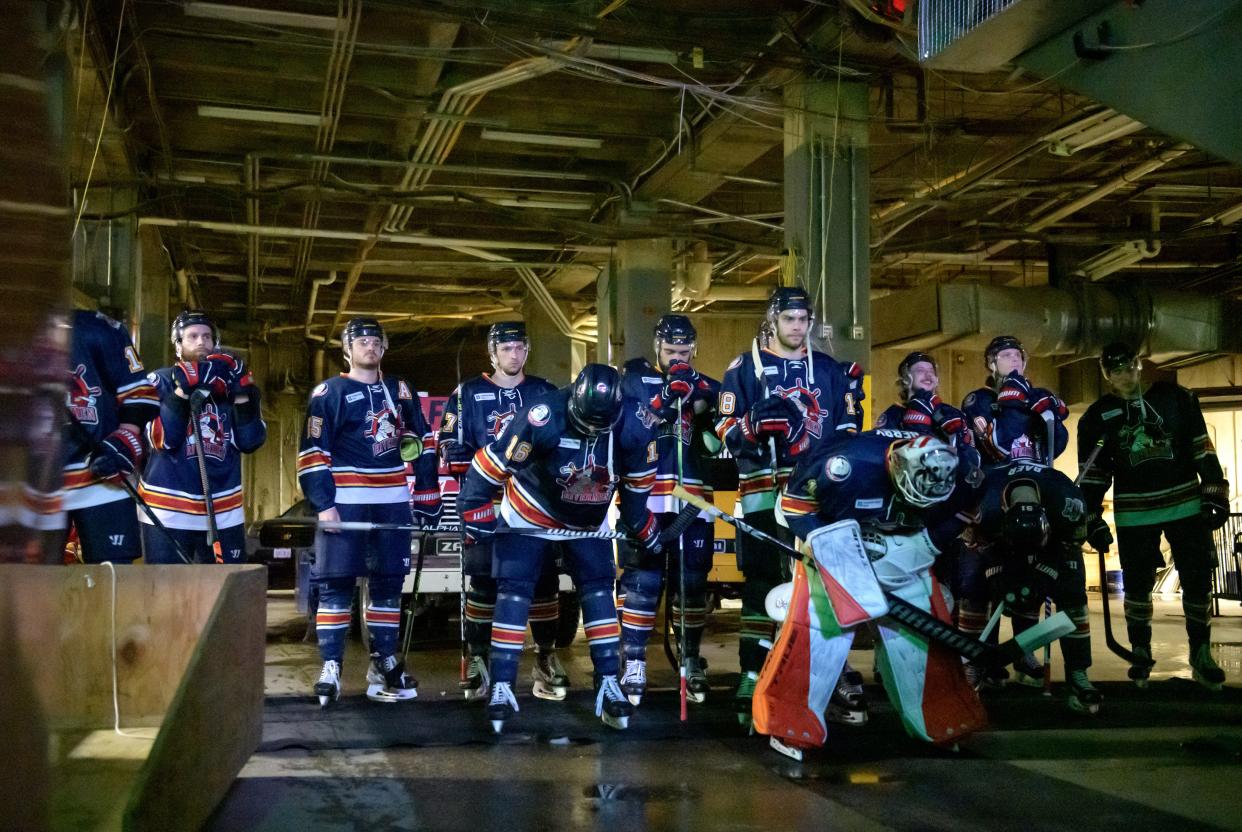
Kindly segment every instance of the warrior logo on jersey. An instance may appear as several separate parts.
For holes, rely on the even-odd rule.
[[[636,409],[635,414],[639,419],[642,424],[644,429],[649,430],[660,420],[655,413],[643,403],[639,402]]]
[[[502,411],[493,410],[486,418],[488,425],[488,434],[491,439],[496,439],[502,434],[517,412],[517,407],[515,403],[510,403],[508,410]]]
[[[365,417],[367,426],[367,434],[373,443],[371,449],[374,456],[378,456],[397,447],[398,438],[397,433],[397,422],[396,415],[386,406],[379,411],[368,411]]]
[[[79,364],[70,375],[67,396],[67,405],[77,420],[84,424],[98,424],[98,413],[95,405],[96,399],[102,392],[101,387],[89,385],[85,378],[86,369],[83,364]]]
[[[822,423],[826,415],[820,405],[818,400],[821,392],[818,388],[811,390],[800,382],[788,387],[775,386],[774,392],[784,398],[792,400],[802,410],[806,432],[814,439],[821,438],[823,430]]]
[[[224,429],[217,406],[214,402],[208,401],[199,414],[199,427],[202,439],[202,449],[205,456],[224,462],[230,437]],[[190,459],[196,456],[194,445],[193,427],[191,424],[185,448],[185,456]]]
[[[607,467],[595,465],[595,457],[593,453],[587,455],[584,466],[578,467],[572,462],[560,468],[560,472],[565,477],[555,480],[562,488],[562,498],[566,503],[583,504],[607,504],[611,499],[613,492],[611,478]]]

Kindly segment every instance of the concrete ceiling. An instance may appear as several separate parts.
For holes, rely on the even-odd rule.
[[[1030,285],[1099,253],[1133,240],[1158,253],[1103,280],[1145,279],[1230,292],[1240,268],[1237,234],[1222,212],[1242,203],[1242,171],[1144,127],[1067,156],[1048,151],[1056,137],[1108,118],[1101,105],[1034,77],[1016,74],[966,75],[920,69],[909,36],[865,18],[852,0],[613,0],[385,2],[381,0],[266,0],[261,4],[99,0],[80,8],[82,25],[71,34],[71,58],[82,69],[70,175],[76,188],[91,181],[90,215],[135,214],[158,229],[175,264],[186,270],[202,304],[258,331],[303,328],[313,292],[312,334],[323,336],[353,311],[389,315],[395,330],[416,332],[474,325],[516,310],[530,279],[540,280],[571,313],[591,313],[595,275],[620,240],[657,236],[706,241],[719,284],[774,283],[773,255],[782,247],[782,85],[802,77],[864,79],[871,87],[872,280],[879,290],[961,278]],[[496,132],[577,139],[577,147],[496,140]],[[118,210],[111,186],[132,188],[133,197]],[[98,142],[99,118],[106,99],[112,117]]]

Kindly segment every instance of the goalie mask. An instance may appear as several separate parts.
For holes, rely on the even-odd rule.
[[[182,311],[174,320],[171,329],[171,342],[179,360],[181,356],[181,343],[185,330],[189,327],[198,325],[210,327],[212,335],[213,347],[212,351],[220,351],[220,335],[217,327],[205,311],[201,310],[186,310]]]
[[[383,328],[375,318],[365,317],[358,317],[348,320],[342,332],[341,339],[344,358],[347,363],[351,363],[350,353],[353,341],[361,337],[376,337],[380,339],[382,350],[386,351],[388,347],[388,340]]]
[[[593,436],[608,431],[620,420],[622,413],[622,395],[620,375],[615,368],[604,364],[588,364],[580,372],[574,382],[567,409],[567,416],[570,426],[585,436]]]
[[[951,494],[955,484],[958,459],[953,449],[942,440],[933,436],[927,435],[907,440],[899,440],[890,445],[887,452],[887,468],[895,490],[904,501],[917,508],[923,508],[945,501]]]

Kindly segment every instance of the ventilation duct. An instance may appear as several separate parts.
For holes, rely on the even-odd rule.
[[[918,52],[920,61],[929,67],[966,72],[987,72],[999,70],[1020,54],[1110,4],[1113,0],[975,0],[921,0],[918,7]]]
[[[1233,307],[1221,298],[1130,286],[1118,287],[1083,284],[1068,288],[1010,288],[975,284],[929,285],[873,300],[873,344],[875,348],[928,349],[950,346],[956,349],[983,349],[993,336],[1010,333],[1020,339],[1030,354],[1039,356],[1068,355],[1085,357],[1096,355],[1104,345],[1117,339],[1140,345],[1156,362],[1199,353],[1242,352],[1242,331],[1235,327],[1227,331],[1225,324]]]

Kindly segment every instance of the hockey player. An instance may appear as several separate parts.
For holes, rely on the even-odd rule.
[[[299,485],[322,523],[357,521],[409,525],[412,511],[423,526],[435,526],[441,512],[433,437],[422,413],[415,389],[402,378],[382,375],[381,362],[388,345],[385,331],[374,318],[356,317],[347,322],[340,338],[348,372],[320,383],[311,393],[298,458]],[[410,569],[410,533],[406,531],[339,531],[327,526],[317,531],[312,579],[319,589],[316,628],[323,667],[314,691],[324,707],[339,697],[341,669],[356,577],[368,577],[368,602],[364,615],[370,642],[367,697],[375,702],[399,702],[417,697],[417,683],[396,655],[402,584]],[[405,462],[413,462],[415,477],[413,494],[406,485]]]
[[[266,440],[266,426],[261,415],[259,390],[243,361],[221,351],[218,328],[202,310],[185,310],[174,319],[170,335],[178,362],[148,375],[160,398],[159,415],[147,425],[146,434],[152,454],[139,484],[139,494],[193,562],[212,562],[217,557],[208,544],[210,522],[201,473],[205,467],[223,563],[239,563],[244,559],[245,539],[240,454],[255,452]],[[176,563],[182,560],[170,540],[143,516],[141,520],[146,563]],[[201,434],[201,448],[195,437],[194,420]]]
[[[936,558],[955,549],[971,508],[979,500],[977,471],[959,463],[956,451],[939,438],[897,430],[881,429],[851,436],[830,438],[801,458],[779,502],[791,530],[816,550],[815,562],[820,565],[817,536],[832,531],[823,527],[845,520],[857,520],[866,552],[859,575],[829,568],[823,603],[832,609],[831,615],[815,612],[824,647],[798,647],[798,634],[783,628],[755,695],[756,727],[799,748],[819,744],[825,734],[820,712],[823,702],[816,701],[810,719],[819,724],[815,731],[790,735],[779,726],[787,720],[805,722],[810,701],[806,692],[779,690],[787,659],[803,663],[799,673],[811,673],[812,697],[827,698],[828,681],[842,672],[856,625],[874,617],[840,591],[856,585],[849,577],[860,577],[947,623],[951,600],[931,569]],[[882,622],[878,625],[877,660],[888,695],[911,735],[931,742],[952,742],[983,725],[987,718],[964,676],[960,657],[943,646]],[[823,578],[800,566],[800,580],[824,583]]]
[[[73,314],[68,386],[66,402],[69,418],[65,434],[63,504],[77,533],[85,563],[130,563],[142,554],[136,505],[118,481],[135,473],[147,454],[141,438],[142,429],[159,412],[159,398],[123,325],[101,313],[79,310]]]
[[[494,370],[461,383],[447,401],[437,441],[440,458],[461,484],[477,450],[496,440],[518,412],[523,410],[533,398],[557,389],[543,378],[526,375],[523,370],[531,348],[524,323],[519,320],[494,323],[487,334],[487,350]],[[488,655],[496,593],[491,540],[468,546],[463,554],[463,571],[471,579],[465,607],[465,630],[470,659],[463,686],[468,700],[481,699],[489,696]],[[557,625],[559,615],[558,574],[554,560],[549,558],[536,586],[530,612],[530,624],[536,647],[536,661],[532,671],[534,696],[545,699],[564,700],[570,680],[555,652]]]
[[[1112,486],[1114,519],[1124,581],[1124,608],[1131,650],[1141,658],[1151,659],[1152,592],[1157,568],[1165,564],[1158,545],[1162,534],[1167,538],[1180,581],[1193,678],[1208,689],[1220,690],[1226,676],[1210,654],[1211,575],[1216,555],[1212,534],[1229,519],[1229,489],[1194,392],[1170,382],[1142,383],[1140,357],[1128,344],[1117,342],[1104,347],[1099,363],[1110,391],[1090,406],[1078,425],[1078,452],[1084,466],[1098,443],[1099,451],[1081,478],[1088,511],[1088,542],[1098,551],[1107,552],[1114,539],[1101,514],[1104,495]],[[1134,664],[1128,674],[1138,687],[1147,687],[1150,665]]]
[[[1049,390],[1033,387],[1024,374],[1027,363],[1027,354],[1021,342],[1013,336],[1003,335],[992,339],[984,351],[984,363],[989,373],[987,385],[972,392],[963,401],[962,408],[974,438],[974,446],[982,456],[984,468],[992,480],[986,488],[1000,487],[1004,479],[1003,468],[1014,462],[1049,463],[1064,450],[1068,435],[1063,423],[1068,411],[1059,398]],[[958,595],[958,625],[965,632],[976,634],[983,632],[989,616],[990,593],[985,576],[994,552],[986,540],[973,529],[967,532],[970,542],[959,552],[955,585]],[[1015,665],[1016,682],[1035,687],[1043,686],[1044,667],[1032,657]],[[1023,631],[1034,623],[1039,611],[1036,607],[1010,611],[1015,632]],[[982,669],[973,667],[967,670],[978,684],[1004,685],[1004,678],[984,679]],[[1049,431],[1045,413],[1051,417],[1053,448],[1049,448]]]
[[[825,437],[862,428],[861,367],[841,364],[823,353],[811,349],[809,338],[815,320],[809,295],[801,287],[780,287],[772,293],[763,326],[750,351],[735,358],[724,375],[718,406],[717,433],[737,462],[739,474],[739,497],[745,521],[770,534],[788,537],[778,526],[775,515],[776,497],[792,470],[797,456]],[[738,560],[744,579],[739,646],[740,679],[734,702],[741,722],[748,725],[754,686],[775,629],[763,606],[769,589],[787,579],[786,559],[761,542],[738,539]]]
[[[650,415],[644,403],[623,399],[619,373],[607,365],[587,364],[571,385],[539,398],[515,418],[497,440],[476,452],[460,500],[468,545],[494,536],[501,521],[513,532],[495,536],[494,573],[499,583],[490,654],[492,693],[487,713],[497,733],[519,708],[511,687],[516,679],[533,591],[558,530],[592,532],[602,529],[619,482],[621,523],[644,546],[657,554],[660,550],[658,522],[646,505],[656,474],[656,448]],[[619,687],[619,628],[614,601],[615,565],[610,542],[600,538],[580,538],[564,541],[566,564],[579,592],[585,631],[594,668],[597,713],[611,728],[626,728],[633,708]],[[493,500],[503,490],[498,516]]]
[[[712,431],[720,383],[697,372],[693,367],[698,335],[691,321],[683,315],[669,314],[661,316],[654,329],[655,366],[646,358],[635,358],[625,363],[622,385],[626,397],[649,403],[658,421],[656,481],[647,503],[665,530],[681,508],[671,494],[679,480],[690,492],[710,499],[711,485],[706,482],[704,460],[718,452],[721,444]],[[706,584],[712,561],[713,531],[711,520],[702,512],[680,538],[685,553],[681,558],[671,542],[663,557],[639,547],[621,547],[624,561],[621,582],[625,597],[622,613],[622,638],[625,666],[620,686],[632,703],[638,705],[646,689],[646,651],[666,573],[675,623],[684,619],[688,701],[703,703],[709,691],[700,645],[706,618]],[[676,571],[682,558],[685,565],[684,581],[686,600],[680,596],[681,577]]]
[[[973,448],[973,435],[967,428],[964,414],[957,408],[943,402],[939,395],[939,380],[937,363],[929,353],[914,351],[905,356],[898,366],[897,384],[899,403],[891,405],[876,418],[875,429],[898,429],[921,434],[935,434],[957,449],[960,457],[964,447]],[[965,453],[972,458],[973,467],[978,467],[977,450]]]

